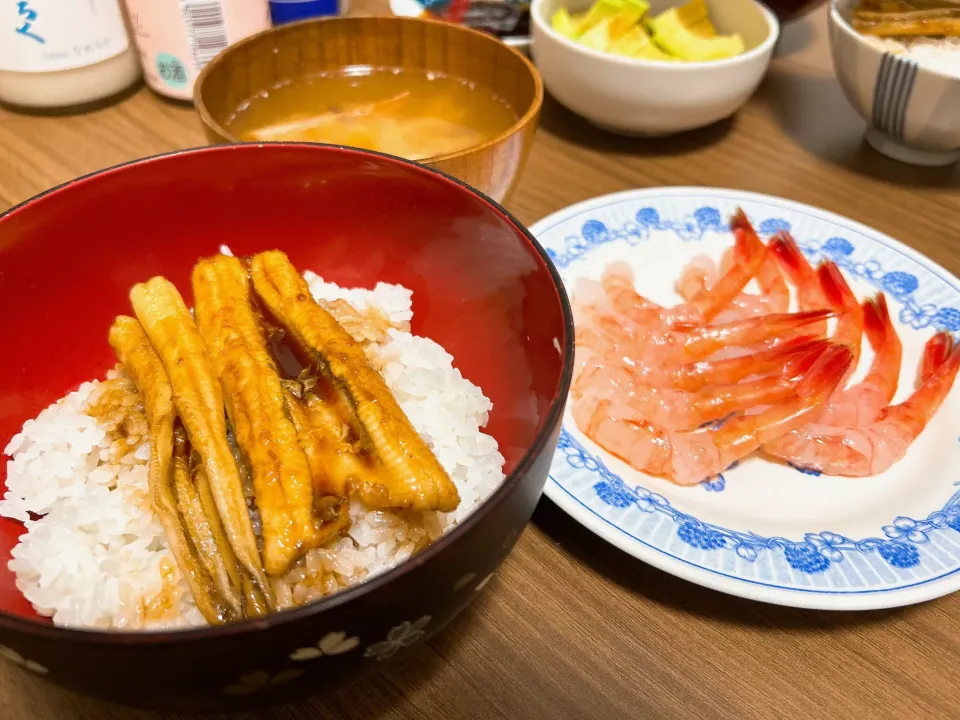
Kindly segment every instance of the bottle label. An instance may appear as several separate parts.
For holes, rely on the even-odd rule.
[[[189,99],[192,95],[193,84],[199,72],[220,52],[237,41],[270,27],[267,0],[126,0],[135,41],[139,51],[146,81],[156,92],[176,98]]]
[[[0,70],[24,72],[53,72],[89,66],[118,55],[128,49],[129,43],[118,0],[1,0],[0,5]]]

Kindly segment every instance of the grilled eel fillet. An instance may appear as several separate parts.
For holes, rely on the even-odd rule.
[[[243,573],[222,528],[217,510],[198,454],[189,448],[189,442],[181,423],[174,430],[174,483],[179,511],[189,536],[197,549],[202,561],[223,595],[227,598],[238,614],[248,617],[255,617],[266,613],[259,612],[257,602],[251,603],[249,597],[244,596]]]
[[[210,486],[209,479],[198,452],[191,450],[190,457],[190,470],[200,509],[208,521],[211,533],[222,558],[225,558],[231,581],[243,594],[243,609],[246,617],[259,617],[270,613],[270,608],[263,595],[252,582],[249,573],[241,569],[224,531]]]
[[[285,385],[288,406],[298,437],[307,459],[317,491],[332,497],[343,496],[349,493],[351,485],[366,482],[376,482],[379,468],[357,453],[346,432],[347,428],[335,409],[303,387],[300,383],[287,381]]]
[[[217,563],[224,564],[218,555],[210,555],[210,548],[193,540],[178,509],[175,486],[182,482],[182,474],[187,471],[180,466],[180,458],[174,459],[175,411],[171,385],[159,357],[139,322],[131,317],[119,316],[110,329],[109,342],[142,394],[150,435],[149,490],[152,502],[181,572],[187,580],[196,604],[207,621],[214,625],[238,618],[241,612],[238,593],[228,580],[224,582]]]
[[[909,2],[898,2],[886,0],[863,0],[853,12],[852,21],[854,28],[863,33],[884,37],[898,37],[905,38],[922,36],[931,37],[955,37],[960,35],[960,3],[955,0],[913,0]]]
[[[172,386],[174,402],[193,449],[198,453],[209,478],[210,486],[225,533],[241,566],[245,570],[271,610],[276,609],[272,590],[263,568],[238,469],[227,440],[227,431],[222,391],[206,348],[190,313],[175,286],[163,277],[155,277],[147,282],[135,285],[129,295],[138,319],[158,354]]]
[[[271,251],[253,256],[249,272],[254,289],[276,323],[286,329],[294,350],[304,364],[335,389],[335,404],[351,427],[362,450],[375,456],[382,467],[374,478],[354,478],[354,490],[368,506],[376,508],[407,508],[423,511],[431,510],[452,511],[460,503],[457,489],[430,449],[412,426],[386,385],[381,375],[371,366],[362,348],[337,322],[333,317],[313,300],[306,282],[283,252]]]
[[[268,575],[279,576],[288,570],[299,554],[324,543],[344,528],[348,520],[345,503],[339,497],[336,512],[330,522],[324,523],[314,513],[314,491],[307,459],[298,442],[296,430],[288,415],[281,381],[253,308],[248,273],[241,261],[234,257],[220,255],[201,260],[194,269],[192,279],[195,301],[195,319],[220,379],[234,436],[250,470],[262,526],[264,566]]]

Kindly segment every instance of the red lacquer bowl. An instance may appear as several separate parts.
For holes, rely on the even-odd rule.
[[[161,633],[109,633],[61,629],[38,617],[17,590],[5,561],[23,528],[16,522],[0,519],[0,653],[68,689],[129,704],[183,711],[227,710],[285,701],[320,691],[432,635],[468,604],[511,549],[539,499],[553,454],[573,363],[572,313],[555,269],[533,237],[499,205],[447,176],[397,158],[332,146],[278,144],[220,146],[149,158],[82,178],[36,197],[0,216],[0,323],[6,356],[0,368],[0,443],[5,444],[26,420],[85,380],[102,376],[115,362],[107,342],[107,328],[118,313],[129,313],[128,291],[133,284],[160,273],[177,283],[189,301],[189,271],[196,260],[226,244],[238,255],[280,247],[298,264],[342,285],[372,287],[378,280],[402,284],[414,291],[414,332],[442,343],[466,377],[479,385],[494,404],[488,428],[506,458],[507,481],[475,514],[417,557],[388,573],[317,604],[262,620],[209,629]]]

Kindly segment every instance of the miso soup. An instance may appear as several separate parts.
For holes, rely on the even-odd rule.
[[[232,115],[226,126],[233,134],[244,141],[301,141],[338,144],[373,150],[414,160],[420,160],[463,150],[489,140],[510,128],[518,119],[517,113],[507,102],[486,88],[456,77],[417,69],[359,67],[333,73],[321,74],[279,86],[247,101]]]

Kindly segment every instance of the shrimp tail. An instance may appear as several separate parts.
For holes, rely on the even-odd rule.
[[[730,223],[730,229],[738,238],[743,236],[744,240],[743,246],[737,245],[735,251],[735,256],[739,262],[748,255],[744,255],[744,249],[748,249],[751,255],[762,254],[766,254],[766,248],[742,208],[738,208],[731,218]]]
[[[771,441],[803,425],[820,412],[820,404],[831,395],[852,363],[852,354],[847,347],[832,344],[815,362],[799,385],[796,396],[793,400],[773,406],[756,415],[744,415],[733,418],[716,431],[717,435],[716,444],[721,448],[724,467]]]
[[[869,370],[860,387],[873,389],[873,394],[862,395],[856,403],[858,407],[857,417],[863,422],[868,415],[874,420],[879,414],[892,400],[898,387],[902,361],[902,345],[891,320],[884,293],[878,293],[875,299],[866,301],[863,305],[864,329],[868,339],[876,354]],[[934,358],[935,363],[925,375],[921,370],[922,383],[946,357],[945,353]]]
[[[811,343],[806,349],[796,353],[785,365],[782,373],[735,384],[706,387],[698,392],[691,408],[693,413],[688,428],[699,427],[719,419],[754,408],[772,405],[789,400],[795,396],[799,384],[829,346],[827,341]]]
[[[864,329],[871,347],[877,350],[885,343],[889,332],[893,330],[884,294],[879,292],[875,298],[864,301],[862,308],[864,317]]]
[[[790,292],[777,264],[776,258],[769,247],[764,247],[764,257],[757,274],[757,278],[764,295],[771,299],[775,312],[784,312],[790,305]],[[760,239],[743,210],[739,208],[730,221],[730,228],[735,232],[739,231],[751,237],[752,241],[759,243]]]
[[[793,366],[790,364],[809,350],[816,348],[822,353],[829,343],[825,340],[801,336],[789,340],[780,346],[752,354],[738,356],[719,360],[694,362],[681,365],[673,372],[672,384],[674,388],[687,391],[696,391],[708,386],[720,386],[736,383],[748,377],[768,375]]]
[[[811,310],[829,306],[819,279],[816,272],[807,260],[793,238],[787,231],[780,231],[770,241],[768,246],[771,253],[775,258],[779,267],[790,283],[796,290],[800,310]],[[827,323],[824,322],[810,328],[808,331],[824,337],[827,332]]]
[[[829,306],[837,310],[839,314],[839,322],[833,341],[846,345],[854,355],[850,370],[852,374],[859,360],[864,321],[863,311],[859,302],[838,268],[833,262],[828,261],[821,264],[817,270],[817,276],[823,293]]]
[[[809,372],[818,359],[832,346],[827,340],[815,340],[805,344],[801,349],[794,351],[784,364],[782,373],[782,377],[795,380],[804,376]]]
[[[779,268],[774,255],[770,248],[764,247],[764,256],[756,275],[757,280],[763,293],[771,304],[774,312],[786,311],[789,306],[790,297],[788,288]],[[760,239],[742,209],[738,209],[731,221],[731,227],[734,231],[749,236],[753,247],[760,243]]]
[[[952,336],[947,333],[937,333],[926,343],[920,365],[919,378],[920,385],[925,383],[939,368],[948,359],[954,343]]]
[[[690,329],[684,341],[684,351],[688,356],[705,357],[723,348],[742,346],[750,346],[772,338],[791,335],[805,326],[823,321],[835,315],[831,310],[813,310],[795,313],[778,313],[712,326],[708,326]]]
[[[799,375],[791,378],[772,377],[760,378],[754,381],[718,388],[707,388],[700,392],[693,405],[694,412],[689,423],[690,427],[700,427],[733,414],[754,408],[772,405],[790,400],[796,395]],[[816,360],[816,355],[808,355],[809,366]]]
[[[853,292],[837,266],[828,260],[817,268],[817,277],[820,281],[820,286],[827,299],[828,304],[839,312],[846,312],[851,313],[856,317],[862,317],[863,310],[856,296]]]
[[[832,261],[826,261],[818,267],[817,274],[823,291],[830,306],[845,311],[850,311],[861,306],[859,302],[838,268]]]
[[[783,270],[792,284],[799,286],[812,275],[813,269],[803,254],[796,242],[788,232],[781,230],[770,241],[769,248],[779,262]]]
[[[949,333],[939,333],[927,341],[925,348],[925,355],[938,356],[946,351],[946,358],[913,394],[910,398],[899,404],[887,408],[882,415],[882,420],[891,420],[906,428],[912,439],[917,437],[938,409],[953,385],[960,366],[960,348]]]
[[[711,319],[728,306],[758,272],[766,257],[766,248],[753,229],[742,210],[738,210],[731,221],[731,225],[735,238],[734,256],[736,261],[717,281],[712,287],[700,289],[689,301],[689,305],[698,311],[705,322]]]

